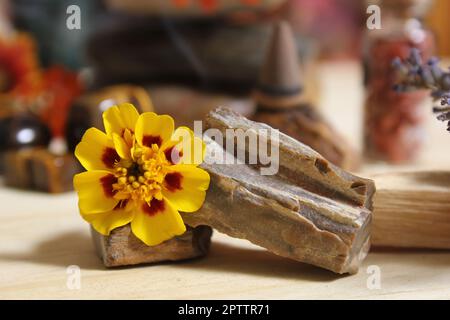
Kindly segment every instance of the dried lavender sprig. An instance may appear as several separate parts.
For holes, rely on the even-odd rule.
[[[409,57],[403,61],[398,57],[393,60],[392,65],[396,69],[398,77],[398,82],[396,86],[396,89],[401,91],[413,89],[432,89],[432,96],[440,99],[450,91],[450,72],[444,70],[439,67],[439,61],[436,57],[432,58],[425,64],[422,63],[420,52],[417,48],[412,48]]]
[[[435,57],[430,59],[426,64],[423,65],[419,49],[412,48],[409,57],[403,61],[399,58],[395,58],[392,63],[392,66],[396,69],[398,77],[398,82],[394,87],[395,91],[402,92],[420,89],[427,89],[431,90],[431,96],[436,100],[440,100],[442,107],[434,107],[433,112],[438,114],[437,119],[444,121],[449,121],[447,130],[450,131],[450,107],[445,107],[450,105],[450,70],[446,71],[439,67],[439,59]]]
[[[444,95],[441,100],[441,107],[436,107],[438,106],[433,107],[433,112],[437,114],[438,114],[437,119],[441,121],[448,121],[448,124],[447,131],[450,131],[450,96],[446,95]]]
[[[450,105],[450,95],[443,95],[441,99],[441,104],[442,106],[446,105]]]

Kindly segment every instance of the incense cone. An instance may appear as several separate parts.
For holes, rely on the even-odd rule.
[[[256,114],[252,117],[255,121],[264,122],[286,134],[308,145],[318,152],[331,162],[345,169],[355,169],[359,163],[358,156],[343,137],[337,133],[318,111],[317,109],[306,102],[303,95],[303,87],[300,64],[293,34],[288,22],[280,22],[274,28],[271,40],[268,47],[265,62],[262,68],[258,86],[254,92],[254,98],[257,104]]]
[[[303,87],[300,73],[301,71],[298,59],[295,41],[288,22],[281,22],[274,27],[272,38],[267,51],[266,56],[261,72],[259,81],[255,95],[255,99],[261,108],[275,109],[278,108],[296,108],[302,101],[302,91]]]

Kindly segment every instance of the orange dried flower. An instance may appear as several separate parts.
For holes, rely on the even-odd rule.
[[[35,86],[37,79],[39,76],[39,67],[35,44],[32,38],[26,34],[22,33],[19,33],[9,38],[4,38],[0,37],[0,94],[27,95]]]
[[[68,70],[60,66],[55,66],[50,68],[43,73],[40,89],[40,95],[45,98],[44,103],[40,111],[40,115],[42,119],[49,127],[54,137],[60,137],[64,135],[69,109],[73,102],[82,92],[83,88],[77,74]]]

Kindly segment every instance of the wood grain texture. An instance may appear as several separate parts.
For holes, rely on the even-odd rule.
[[[76,193],[56,195],[26,192],[0,187],[0,202],[5,203],[4,210],[0,210],[0,299],[334,299],[385,299],[450,298],[450,270],[450,254],[445,251],[372,251],[363,262],[358,274],[346,277],[336,275],[326,270],[275,255],[246,241],[231,238],[215,231],[210,252],[205,258],[172,263],[166,263],[128,268],[106,268],[97,256],[91,241],[89,226],[78,214]],[[381,271],[381,289],[371,291],[366,285],[369,275],[366,271],[370,265],[379,266]],[[72,265],[79,266],[81,273],[81,287],[78,291],[67,288],[68,275],[67,268]]]
[[[372,245],[378,246],[416,248],[450,249],[450,171],[419,171],[415,172],[407,172],[380,174],[374,176],[377,188],[377,192],[374,198],[374,209],[372,231]]]

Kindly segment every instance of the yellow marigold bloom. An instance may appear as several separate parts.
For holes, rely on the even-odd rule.
[[[175,236],[183,234],[186,228],[178,211],[193,212],[198,210],[203,204],[210,180],[209,174],[197,166],[203,161],[204,143],[200,138],[195,137],[190,129],[183,127],[174,130],[174,121],[169,115],[158,115],[152,112],[140,114],[132,104],[122,104],[108,109],[103,114],[105,133],[95,128],[88,129],[75,150],[75,155],[87,171],[76,175],[74,179],[74,185],[79,197],[79,207],[82,217],[88,222],[101,234],[107,235],[115,228],[130,223],[133,234],[149,246],[156,245]]]

